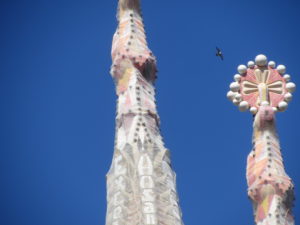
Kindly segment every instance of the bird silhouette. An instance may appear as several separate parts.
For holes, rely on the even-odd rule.
[[[216,51],[216,56],[218,56],[222,59],[220,60],[224,60],[224,56],[221,50],[217,47],[216,46],[217,53]]]

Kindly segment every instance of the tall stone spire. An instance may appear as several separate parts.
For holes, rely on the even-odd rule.
[[[111,167],[107,175],[107,206],[106,225],[182,225],[181,213],[176,190],[175,175],[170,165],[169,151],[164,147],[159,128],[159,117],[156,110],[154,82],[156,77],[156,60],[147,45],[141,13],[139,0],[119,0],[118,9],[118,28],[113,38],[112,55],[113,64],[111,68],[111,74],[115,82],[117,95],[118,95],[114,154]]]
[[[241,111],[245,111],[250,108],[250,112],[254,115],[253,132],[253,148],[248,157],[247,164],[247,172],[248,194],[253,204],[254,214],[256,224],[261,225],[293,225],[294,221],[292,213],[294,194],[292,181],[286,173],[284,168],[279,141],[276,130],[275,123],[275,113],[278,111],[284,111],[287,107],[289,102],[292,98],[292,93],[295,89],[295,83],[289,82],[290,76],[285,73],[285,66],[279,65],[275,70],[275,64],[272,60],[267,64],[267,58],[263,55],[259,55],[255,58],[255,62],[251,61],[248,62],[248,68],[242,64],[238,68],[239,74],[234,76],[235,82],[230,84],[231,91],[227,92],[227,96]]]

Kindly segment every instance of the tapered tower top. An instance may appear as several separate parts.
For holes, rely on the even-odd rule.
[[[121,16],[122,18],[122,16],[126,10],[134,10],[136,13],[141,14],[140,1],[141,0],[119,0],[118,5],[118,11],[117,15],[118,21]]]
[[[112,51],[111,51],[113,63],[111,70],[111,73],[115,80],[117,85],[117,95],[127,89],[129,78],[130,77],[126,77],[129,72],[125,73],[124,68],[131,67],[138,69],[144,78],[148,81],[154,82],[156,78],[156,61],[154,56],[151,51],[148,47],[145,34],[143,22],[141,17],[140,2],[139,0],[120,0],[118,6],[118,11],[117,15],[118,21],[118,27],[113,37]]]

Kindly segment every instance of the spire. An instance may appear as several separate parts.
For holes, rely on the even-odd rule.
[[[175,225],[182,225],[181,214],[177,196],[175,174],[172,170],[170,163],[170,152],[165,148],[159,129],[159,117],[156,108],[154,83],[156,76],[156,63],[155,58],[147,45],[141,13],[139,0],[120,0],[118,7],[118,28],[113,37],[111,74],[116,84],[116,92],[118,96],[117,107],[115,146],[111,168],[107,174],[107,206],[106,225],[156,225],[160,224]]]
[[[140,4],[140,0],[119,0],[118,5],[118,15],[117,13],[118,20],[124,16],[123,13],[129,10],[133,10],[134,11],[140,15],[141,13]]]
[[[292,210],[294,197],[293,184],[291,180],[284,170],[283,160],[281,155],[281,151],[275,125],[275,113],[278,111],[282,112],[287,109],[288,103],[292,97],[292,93],[295,89],[295,83],[289,82],[290,76],[285,73],[285,66],[280,65],[275,68],[275,62],[271,61],[267,64],[267,58],[263,55],[259,55],[255,58],[255,62],[251,61],[248,62],[248,68],[242,64],[238,68],[239,73],[234,76],[235,82],[230,84],[231,91],[227,92],[227,97],[242,111],[249,110],[254,115],[253,132],[253,148],[248,156],[247,165],[247,172],[248,194],[253,204],[254,214],[256,224],[263,225],[277,225],[281,224],[290,225],[294,225],[294,220],[292,214]]]
[[[140,4],[139,0],[120,0],[118,7],[118,26],[117,30],[114,35],[113,39],[112,50],[112,55],[113,65],[111,71],[111,73],[116,82],[117,89],[117,93],[123,92],[126,88],[128,84],[126,81],[129,75],[124,74],[123,69],[131,67],[132,69],[137,70],[143,77],[148,82],[154,82],[156,75],[156,63],[155,58],[152,53],[148,48],[145,34],[144,27],[141,15]],[[122,78],[120,83],[120,78]],[[127,74],[129,73],[127,70]]]

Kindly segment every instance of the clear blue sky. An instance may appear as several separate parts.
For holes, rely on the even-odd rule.
[[[103,225],[105,220],[106,202],[106,190],[105,175],[109,168],[113,152],[115,108],[116,98],[113,82],[109,74],[111,39],[116,27],[117,0],[29,1],[2,0],[0,4],[0,105],[0,225]],[[240,113],[225,96],[237,66],[252,59],[258,54],[263,53],[276,62],[287,66],[287,72],[292,75],[292,80],[300,86],[299,60],[300,44],[300,2],[296,0],[251,1],[231,0],[217,0],[203,1],[195,0],[179,1],[143,0],[142,7],[149,45],[158,59],[157,102],[162,124],[162,134],[171,153],[173,167],[177,174],[177,184],[185,225],[219,225],[236,224],[249,225],[253,224],[251,204],[246,195],[247,186],[245,176],[246,158],[251,149],[252,117],[249,113]],[[277,122],[286,169],[296,185],[296,197],[300,195],[300,131],[300,90],[297,90],[287,112],[277,114]],[[220,61],[215,55],[215,45],[223,49],[226,60]],[[300,201],[296,202],[295,213],[297,223],[300,223]]]

